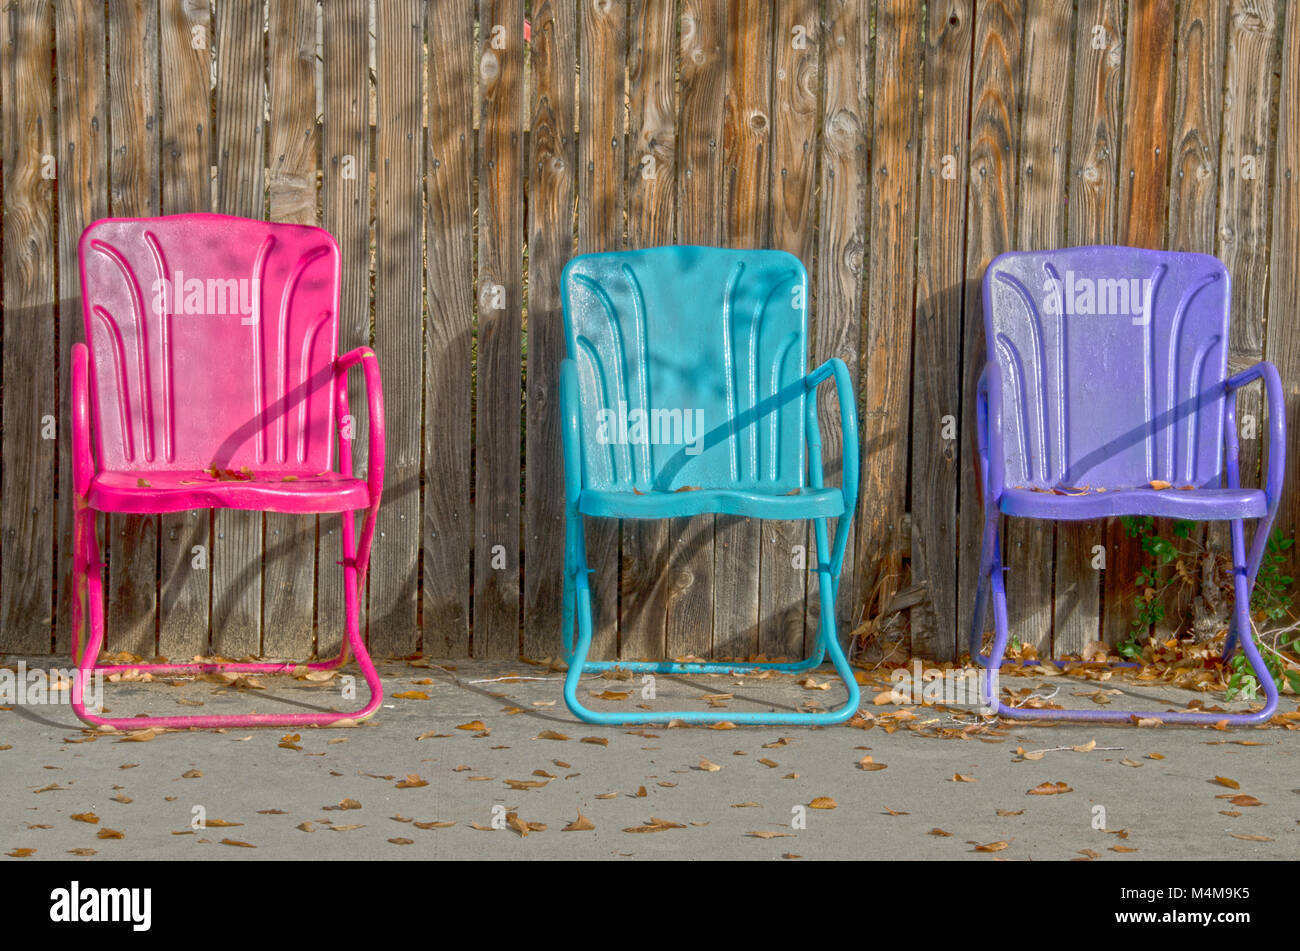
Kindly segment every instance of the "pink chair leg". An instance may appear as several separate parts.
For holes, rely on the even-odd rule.
[[[382,683],[368,653],[360,629],[360,595],[368,565],[369,547],[377,514],[377,505],[368,510],[362,533],[363,557],[359,557],[352,512],[343,513],[343,544],[345,583],[345,635],[338,658],[306,663],[249,663],[227,662],[175,664],[98,664],[104,633],[101,569],[94,510],[82,509],[85,519],[77,518],[76,529],[82,542],[74,559],[73,655],[79,669],[72,688],[72,708],[78,717],[89,724],[124,730],[155,728],[176,729],[260,726],[327,726],[344,721],[359,721],[375,713],[383,699]],[[366,707],[354,712],[272,714],[103,717],[86,710],[83,689],[86,679],[97,672],[202,673],[239,672],[271,674],[292,674],[304,668],[311,670],[335,670],[347,662],[349,651],[355,656],[371,695]],[[77,656],[80,607],[78,594],[84,587],[87,601],[87,635],[81,655]]]

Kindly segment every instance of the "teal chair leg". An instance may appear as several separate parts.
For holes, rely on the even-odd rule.
[[[830,725],[846,721],[858,710],[861,693],[838,639],[835,611],[838,577],[821,554],[830,552],[825,518],[815,521],[815,530],[819,559],[817,574],[821,607],[816,648],[809,657],[797,662],[773,662],[740,664],[703,662],[587,661],[593,631],[590,589],[581,516],[570,512],[566,551],[563,610],[564,638],[568,668],[564,689],[565,701],[571,711],[584,722],[611,725],[638,725],[676,721],[686,723],[727,723],[759,725]],[[784,673],[799,673],[818,667],[827,655],[848,691],[844,705],[834,710],[814,713],[776,710],[765,712],[665,711],[608,712],[591,710],[582,705],[577,694],[582,675],[616,668],[636,673],[745,675],[767,670]]]

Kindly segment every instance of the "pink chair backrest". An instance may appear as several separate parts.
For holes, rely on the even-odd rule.
[[[334,407],[333,361],[336,355],[340,255],[333,237],[323,229],[208,214],[194,214],[142,219],[103,219],[85,229],[79,247],[85,330],[92,355],[92,409],[99,467],[105,470],[162,470],[219,468],[319,472],[332,467]]]

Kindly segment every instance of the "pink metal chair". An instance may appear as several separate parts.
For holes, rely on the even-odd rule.
[[[73,656],[79,672],[73,684],[72,708],[83,721],[119,729],[323,725],[370,716],[382,702],[382,687],[360,633],[359,608],[382,489],[384,466],[383,391],[375,354],[365,346],[337,358],[339,250],[332,236],[322,229],[207,214],[191,214],[148,219],[105,219],[91,224],[80,239],[79,256],[86,341],[72,348],[71,390],[74,501]],[[166,513],[198,508],[234,508],[296,514],[342,512],[346,631],[339,657],[310,663],[233,663],[99,664],[105,621],[96,513]],[[352,649],[371,693],[365,708],[352,712],[106,718],[86,710],[82,687],[94,671],[176,673],[240,672],[279,673],[340,668]],[[369,406],[369,465],[366,479],[353,476],[346,374],[357,365],[363,370]],[[355,535],[354,512],[367,510],[359,538]],[[334,465],[335,423],[339,426],[339,466]]]

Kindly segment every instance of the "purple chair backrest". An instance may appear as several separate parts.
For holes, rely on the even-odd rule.
[[[85,329],[92,356],[91,402],[99,468],[106,470],[162,470],[220,468],[317,472],[332,468],[334,403],[333,362],[336,355],[339,252],[333,237],[323,229],[196,213],[149,219],[104,219],[85,230],[79,248]]]
[[[990,263],[983,282],[985,328],[989,359],[997,363],[1002,391],[1002,448],[1007,486],[1050,487],[1134,488],[1155,480],[1211,488],[1221,485],[1230,288],[1226,265],[1211,255],[1099,246],[1003,254]]]

